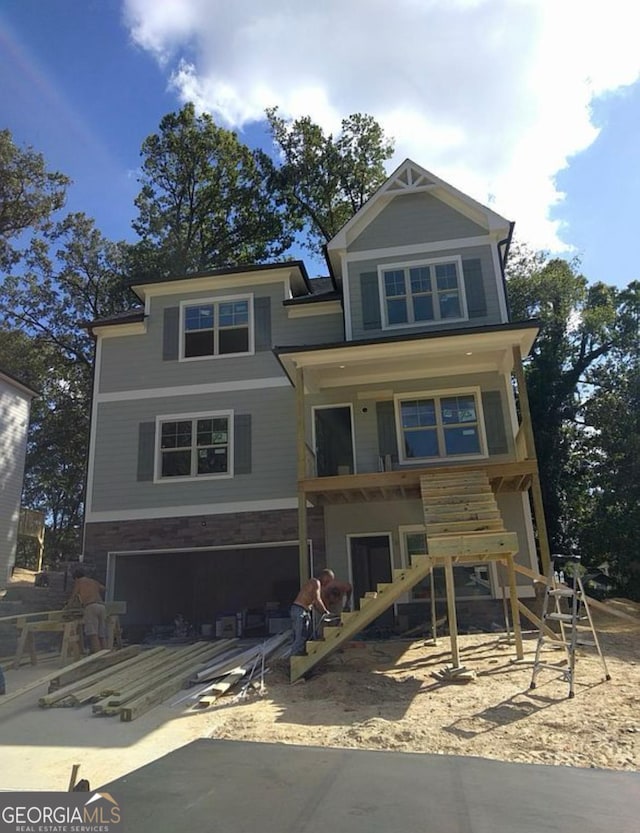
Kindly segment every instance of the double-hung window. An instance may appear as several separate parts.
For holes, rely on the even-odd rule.
[[[209,300],[196,303],[183,303],[181,307],[182,321],[182,358],[189,359],[249,354],[253,352],[253,307],[251,297],[235,297]]]
[[[454,393],[408,394],[396,396],[396,415],[400,445],[400,461],[405,463],[442,458],[485,456],[486,445],[479,393],[476,389]]]
[[[173,478],[193,479],[219,477],[229,477],[233,475],[232,434],[233,412],[219,412],[212,414],[205,414],[159,417],[157,434],[158,440],[158,455],[157,480]]]
[[[451,260],[435,261],[422,264],[397,265],[380,268],[382,303],[386,327],[408,326],[434,322],[467,319],[467,313],[462,280],[461,262],[458,257]]]

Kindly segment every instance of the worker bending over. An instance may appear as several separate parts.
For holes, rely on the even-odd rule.
[[[324,615],[329,615],[329,611],[322,600],[321,593],[322,587],[330,581],[333,574],[331,570],[322,572],[331,575],[321,575],[320,580],[312,577],[303,585],[291,606],[290,613],[294,637],[291,655],[306,655],[305,645],[311,636],[312,617],[311,613],[314,609]]]

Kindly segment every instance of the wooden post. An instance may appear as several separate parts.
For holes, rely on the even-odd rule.
[[[512,554],[507,555],[507,564],[509,580],[509,590],[511,606],[512,622],[516,651],[517,659],[522,660],[524,656],[522,637],[520,624],[518,603],[516,577],[514,567],[514,559]]]
[[[516,376],[522,424],[525,433],[526,447],[529,458],[537,461],[528,394],[522,363],[522,358],[519,345],[513,345],[513,352],[514,372]],[[550,566],[550,549],[538,470],[532,475],[531,492],[543,572],[548,573]]]
[[[547,575],[550,570],[550,547],[547,530],[539,475],[537,472],[532,476],[531,483],[531,493],[536,521],[542,566],[542,571]]]
[[[432,636],[434,644],[437,644],[437,614],[436,607],[435,584],[435,567],[433,567],[430,574],[430,587],[431,609],[431,616]]]
[[[445,578],[447,599],[448,619],[452,658],[452,663],[455,668],[460,667],[458,643],[457,621],[455,603],[455,587],[452,560],[450,556],[445,556],[444,560]]]
[[[305,420],[304,385],[304,370],[300,367],[296,367],[296,422],[297,456],[298,500],[298,526],[299,548],[299,562],[300,584],[304,584],[310,577],[307,539],[308,535],[307,528],[306,495],[300,484],[305,477],[306,469],[305,451],[306,443]]]

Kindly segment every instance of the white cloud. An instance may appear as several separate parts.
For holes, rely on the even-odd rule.
[[[190,100],[228,126],[241,127],[261,118],[266,107],[278,105],[283,116],[309,115],[327,129],[335,130],[344,116],[354,112],[370,112],[396,140],[395,164],[407,156],[517,222],[519,234],[535,246],[559,250],[567,247],[548,211],[563,198],[553,179],[572,156],[587,148],[599,134],[591,119],[590,105],[594,98],[636,82],[640,76],[640,53],[637,48],[637,12],[629,0],[610,0],[605,4],[591,0],[394,0],[324,0],[318,3],[285,0],[124,0],[125,16],[134,41],[151,52],[167,71],[169,83],[182,101]]]

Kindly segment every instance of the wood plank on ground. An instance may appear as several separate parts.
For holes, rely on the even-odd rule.
[[[45,675],[13,692],[0,697],[0,708],[13,700],[34,689],[49,682],[60,674],[60,668]],[[85,665],[89,665],[98,658],[108,653],[108,651],[104,650],[88,656],[81,659],[76,662],[66,666],[65,670],[68,671]]]
[[[95,671],[110,668],[138,655],[142,651],[142,646],[138,645],[131,645],[116,651],[110,651],[95,663]],[[49,687],[49,692],[53,692],[58,688],[69,685],[74,682],[81,679],[86,678],[86,673],[83,673],[83,669],[78,669],[70,672],[65,668],[61,670],[58,677],[51,680]]]
[[[140,696],[160,683],[169,676],[179,675],[181,667],[191,667],[193,663],[198,661],[202,665],[211,658],[211,647],[205,646],[196,651],[186,652],[181,657],[180,652],[172,657],[171,660],[161,666],[152,673],[147,675],[143,679],[139,679],[127,686],[106,696],[92,706],[93,714],[110,714],[114,708],[122,705],[128,701]]]
[[[193,708],[198,709],[206,708],[212,705],[222,696],[227,692],[246,676],[246,672],[243,668],[228,674],[220,681],[215,683],[208,687],[206,692],[194,703]]]
[[[104,668],[75,681],[40,698],[39,703],[42,707],[47,707],[68,696],[72,696],[77,692],[81,691],[112,674],[113,668]],[[142,657],[138,655],[124,661],[119,668],[123,669],[141,661]],[[157,648],[143,653],[148,656],[155,652],[159,652],[162,648]]]
[[[153,691],[148,692],[120,707],[120,720],[126,722],[130,722],[179,691],[183,687],[185,679],[189,678],[202,663],[196,660],[183,668],[176,674],[168,679],[162,684],[155,687]]]

